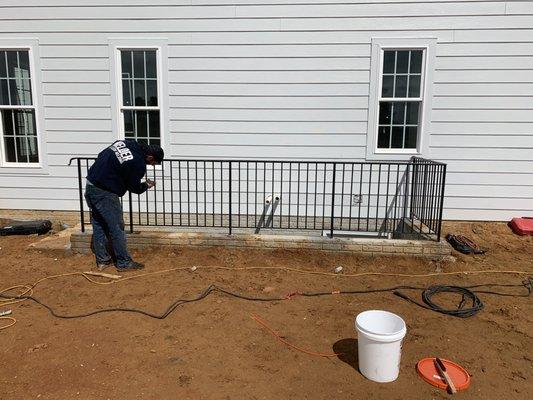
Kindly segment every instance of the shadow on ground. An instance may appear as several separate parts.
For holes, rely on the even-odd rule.
[[[359,372],[358,363],[358,340],[353,338],[345,338],[347,339],[342,339],[333,344],[333,350],[338,356],[339,360],[343,361]]]

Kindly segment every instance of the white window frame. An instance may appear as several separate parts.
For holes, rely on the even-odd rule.
[[[168,63],[166,39],[110,39],[109,42],[111,67],[113,84],[112,85],[112,104],[114,125],[118,134],[114,137],[118,140],[125,139],[124,122],[124,117],[123,110],[159,110],[160,128],[160,142],[161,146],[168,154],[170,147],[170,142],[167,119],[168,111]],[[121,53],[124,50],[137,50],[156,51],[157,80],[158,102],[158,106],[123,106],[123,99]]]
[[[429,157],[429,143],[432,102],[436,39],[432,38],[372,38],[372,45],[369,103],[366,160],[406,160],[413,156]],[[423,50],[423,60],[420,91],[421,105],[419,111],[419,123],[417,131],[417,149],[378,149],[379,105],[381,99],[383,71],[383,56],[385,50]],[[394,101],[412,101],[418,98],[394,98]]]
[[[21,162],[8,162],[6,160],[2,121],[0,119],[0,167],[2,172],[15,173],[47,173],[47,165],[45,156],[46,152],[46,148],[43,136],[42,128],[44,124],[39,106],[42,102],[40,71],[40,59],[38,51],[39,47],[38,40],[34,39],[0,39],[0,50],[15,51],[27,51],[28,53],[30,71],[32,98],[32,106],[8,106],[0,105],[0,109],[28,109],[34,111],[37,142],[37,149],[39,161],[37,163]]]

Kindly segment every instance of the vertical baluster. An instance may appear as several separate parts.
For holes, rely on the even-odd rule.
[[[207,182],[206,173],[206,162],[204,159],[203,164],[203,192],[204,207],[203,211],[204,217],[204,227],[207,227],[207,193],[206,186]]]
[[[289,206],[288,217],[288,227],[290,230],[291,226],[291,220],[292,212],[291,214],[292,204],[291,200],[292,186],[292,162],[290,162],[289,165],[289,190],[288,197],[289,195],[288,202]]]
[[[326,212],[325,208],[326,202],[326,193],[327,173],[327,164],[323,162],[323,191],[322,195],[323,199],[322,200],[322,230],[325,230],[326,225],[325,227]]]
[[[258,179],[257,181],[258,168],[258,164],[256,160],[254,167],[255,171],[255,175],[254,182],[255,182],[254,197],[255,209],[254,214],[254,227],[257,228],[258,228],[257,223],[257,207],[258,203],[257,199],[258,191],[257,187]]]
[[[354,164],[352,161],[351,165],[351,169],[350,188],[349,207],[349,223],[348,230],[351,231],[352,219],[352,214],[353,190],[354,180],[353,182],[354,172]]]
[[[84,207],[83,194],[81,164],[81,160],[80,158],[76,158],[77,163],[78,181],[79,198],[80,206],[80,213],[81,231],[85,233],[85,224]]]
[[[212,189],[212,202],[211,206],[212,216],[212,225],[214,228],[215,224],[215,161],[211,161],[211,169]]]
[[[173,176],[173,167],[174,165],[172,160],[169,161],[170,169],[170,184],[171,208],[171,226],[174,226],[174,203]]]
[[[439,216],[437,234],[437,241],[440,241],[442,224],[443,207],[444,203],[445,186],[446,178],[446,171],[447,167],[444,163],[441,168],[442,168],[441,176],[442,178],[440,186],[440,197],[439,212]]]
[[[199,187],[198,178],[198,163],[199,162],[195,161],[194,168],[195,189],[195,225],[193,226],[199,226],[199,194],[198,185]]]
[[[381,175],[381,169],[382,165],[380,164],[379,163],[378,176],[377,190],[376,205],[376,212],[375,231],[378,232],[379,232],[378,224],[379,216],[379,205],[380,195]]]
[[[363,186],[363,169],[364,165],[362,162],[360,165],[360,177],[359,181],[360,185],[359,186],[359,198],[360,200],[358,204],[358,229],[356,230],[360,231],[361,213],[362,200]]]
[[[390,174],[391,164],[387,164],[387,172],[386,189],[385,210],[385,218],[384,223],[385,229],[387,233],[389,232],[388,221],[389,205],[388,200],[389,194],[390,178]]]
[[[224,227],[224,163],[222,160],[220,163],[220,227]]]
[[[186,188],[187,186],[187,226],[191,226],[190,221],[190,173],[189,161],[187,159],[186,163],[186,167],[187,183]]]
[[[158,222],[157,200],[157,186],[154,186],[154,192],[153,190],[154,196],[154,201],[155,219],[155,226],[159,225]],[[156,181],[156,173],[155,166],[152,166],[153,178],[154,181]]]
[[[161,172],[162,188],[162,192],[163,212],[163,225],[166,226],[166,210],[165,191],[165,185],[164,162],[162,162],[161,165]]]
[[[296,220],[297,224],[297,228],[299,228],[299,224],[300,206],[300,162],[298,162],[297,184],[297,218]]]
[[[282,215],[284,195],[283,194],[283,180],[284,164],[285,163],[281,162],[280,167],[280,189],[279,198],[280,196],[279,205],[279,227],[281,230],[282,226]]]
[[[372,177],[373,165],[371,162],[369,165],[369,172],[368,193],[368,200],[366,216],[367,216],[366,221],[366,226],[365,231],[370,231],[369,225],[370,207],[372,196],[371,192],[372,184]]]
[[[340,220],[340,228],[338,229],[342,230],[343,228],[343,223],[344,215],[343,211],[344,207],[344,196],[345,176],[345,163],[342,163],[342,172],[341,191]]]
[[[238,207],[237,211],[238,219],[238,227],[241,227],[241,162],[239,161],[237,165],[238,165]]]
[[[271,214],[270,218],[271,222],[271,228],[274,228],[274,217],[275,197],[275,187],[274,183],[275,169],[275,164],[276,163],[272,162],[271,181],[271,192],[272,198],[270,214]]]
[[[130,233],[133,233],[133,212],[132,199],[132,195],[131,191],[128,191],[128,195],[129,213],[129,221]]]
[[[229,201],[229,233],[231,236],[232,232],[232,183],[232,163],[233,162],[229,161]]]
[[[308,225],[308,195],[309,189],[308,191],[309,177],[309,162],[306,162],[306,180],[305,199],[305,229],[307,229]]]
[[[331,210],[330,231],[330,238],[333,238],[334,232],[334,220],[335,200],[335,193],[336,173],[336,163],[333,163],[333,170],[332,185],[331,206]]]
[[[178,161],[178,184],[179,204],[179,216],[180,226],[183,226],[182,219],[182,187],[181,168],[181,161]]]
[[[246,226],[248,229],[249,225],[249,163],[250,162],[246,161]]]
[[[315,162],[314,178],[314,196],[313,215],[313,229],[316,229],[316,222],[317,214],[316,216],[317,204],[317,194],[318,190],[317,186],[318,178],[318,164],[319,163]]]

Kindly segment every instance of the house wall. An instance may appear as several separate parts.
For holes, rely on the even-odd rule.
[[[437,39],[429,145],[427,157],[448,163],[448,171],[444,217],[448,219],[503,220],[533,212],[533,1],[415,1],[271,0],[264,2],[253,0],[126,0],[94,1],[62,0],[8,0],[0,4],[0,41],[28,39],[38,40],[42,102],[38,104],[44,125],[40,129],[46,144],[43,170],[0,168],[0,208],[76,210],[79,206],[75,167],[66,166],[72,156],[92,156],[118,137],[112,111],[114,106],[109,40],[127,39],[163,39],[167,42],[168,86],[168,122],[170,147],[166,149],[168,157],[293,159],[312,160],[364,160],[366,156],[367,113],[369,108],[371,39],[375,37],[429,37]]]

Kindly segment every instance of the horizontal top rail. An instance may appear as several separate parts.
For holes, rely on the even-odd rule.
[[[349,164],[360,165],[412,165],[414,161],[421,163],[426,163],[442,165],[446,165],[445,163],[424,158],[418,157],[413,157],[409,160],[403,161],[344,161],[322,160],[293,160],[271,159],[232,159],[210,158],[188,158],[164,159],[163,162],[217,162],[230,163],[228,162],[236,163],[241,162],[256,163],[273,163],[296,164],[307,164],[305,163],[313,164],[317,163],[335,165]],[[94,157],[74,157],[70,158],[68,165],[71,166],[74,160],[96,160],[97,157],[93,156]]]

